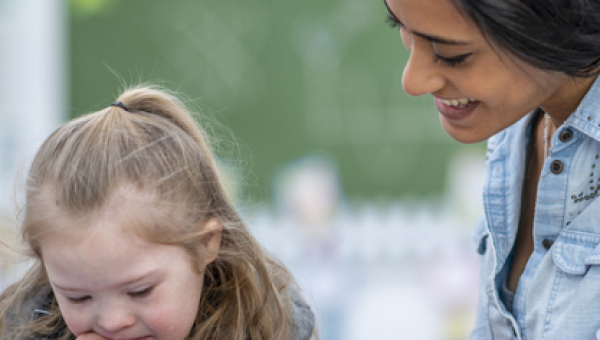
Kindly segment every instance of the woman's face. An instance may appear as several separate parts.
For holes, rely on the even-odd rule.
[[[409,95],[418,96],[429,93],[433,94],[443,128],[456,140],[465,143],[479,142],[508,127],[539,106],[548,112],[566,105],[563,94],[572,82],[563,74],[541,71],[509,55],[491,44],[474,24],[463,17],[449,0],[386,0],[391,19],[399,25],[403,43],[410,52],[410,57],[405,67],[403,77],[403,88]]]

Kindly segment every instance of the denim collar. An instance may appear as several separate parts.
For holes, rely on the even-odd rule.
[[[577,108],[569,117],[564,124],[569,125],[574,127],[594,139],[600,141],[600,77],[597,77]]]

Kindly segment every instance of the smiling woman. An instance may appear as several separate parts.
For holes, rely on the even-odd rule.
[[[385,0],[392,27],[399,28],[403,43],[410,53],[403,75],[403,89],[412,96],[431,94],[439,112],[442,126],[450,136],[464,144],[488,140],[488,167],[484,189],[484,214],[476,228],[482,258],[479,313],[471,339],[592,339],[600,327],[598,306],[590,303],[599,299],[600,262],[595,254],[600,254],[600,204],[596,198],[600,189],[600,178],[594,171],[600,163],[600,83],[596,80],[600,70],[600,3],[578,0]]]
[[[488,37],[484,36],[476,24],[462,15],[450,1],[431,0],[423,1],[398,1],[391,0],[388,4],[392,26],[399,26],[403,43],[411,53],[403,74],[403,87],[408,94],[416,96],[430,93],[434,96],[436,106],[441,114],[442,127],[459,142],[470,143],[482,141],[513,124],[535,108],[541,106],[561,123],[576,106],[590,84],[590,79],[571,81],[565,74],[543,71],[517,58],[495,45]],[[560,94],[573,91],[576,95],[565,97]]]

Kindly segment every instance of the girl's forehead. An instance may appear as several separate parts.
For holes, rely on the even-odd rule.
[[[76,203],[68,202],[68,199],[61,197],[57,190],[52,186],[46,186],[37,196],[32,198],[34,214],[46,215],[38,218],[51,218],[61,220],[63,224],[73,225],[90,224],[97,221],[106,220],[118,221],[119,220],[128,220],[132,222],[136,220],[144,220],[151,216],[157,218],[160,212],[157,195],[149,190],[142,190],[131,185],[126,184],[117,186],[113,189],[104,197],[99,197],[89,206],[83,206]]]
[[[61,286],[72,287],[74,282],[78,282],[75,288],[90,287],[105,287],[118,286],[153,273],[165,273],[171,265],[184,261],[187,267],[191,263],[190,258],[181,247],[173,245],[164,245],[151,242],[139,237],[133,233],[124,231],[118,226],[108,223],[100,222],[91,232],[43,243],[41,248],[45,266],[51,281]]]
[[[48,205],[43,211],[45,218],[37,228],[41,236],[39,240],[42,249],[46,243],[54,243],[63,245],[76,244],[93,246],[104,240],[119,240],[119,242],[128,242],[140,246],[148,244],[148,231],[155,225],[166,223],[166,215],[147,201],[125,200],[117,199],[96,210],[80,214],[74,213],[60,206]]]
[[[66,256],[72,255],[84,258],[88,254],[91,261],[95,256],[106,257],[115,256],[116,262],[119,257],[133,259],[142,254],[146,257],[153,257],[158,254],[157,249],[167,247],[180,248],[176,246],[167,246],[152,240],[152,229],[157,225],[164,225],[168,222],[165,215],[151,207],[142,208],[138,202],[114,200],[116,204],[92,213],[81,215],[70,215],[65,213],[59,220],[47,222],[49,231],[44,239],[40,243],[42,254],[45,260],[49,251]]]
[[[112,246],[128,246],[131,248],[138,248],[147,247],[150,243],[142,237],[140,231],[142,222],[138,220],[135,216],[119,215],[110,216],[103,214],[93,214],[81,216],[70,216],[66,214],[59,220],[47,222],[48,233],[41,243],[42,251],[45,247],[45,245],[56,246],[73,249],[78,248],[82,249],[98,247],[110,248]]]
[[[122,255],[127,249],[134,250],[139,253],[144,249],[154,248],[158,245],[172,242],[163,239],[168,235],[172,236],[186,233],[188,225],[185,210],[175,202],[164,202],[157,200],[155,195],[129,186],[122,186],[117,188],[107,197],[99,208],[81,213],[75,213],[61,205],[54,202],[57,198],[52,195],[46,195],[43,209],[39,210],[41,221],[35,228],[38,236],[30,239],[45,261],[49,250],[65,249],[72,254],[95,250],[100,254],[119,250]]]

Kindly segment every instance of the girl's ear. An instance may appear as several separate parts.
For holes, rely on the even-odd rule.
[[[206,251],[204,261],[204,266],[208,265],[216,259],[218,255],[220,249],[222,236],[222,225],[215,217],[204,224],[203,229],[207,234],[202,238],[202,243]]]

